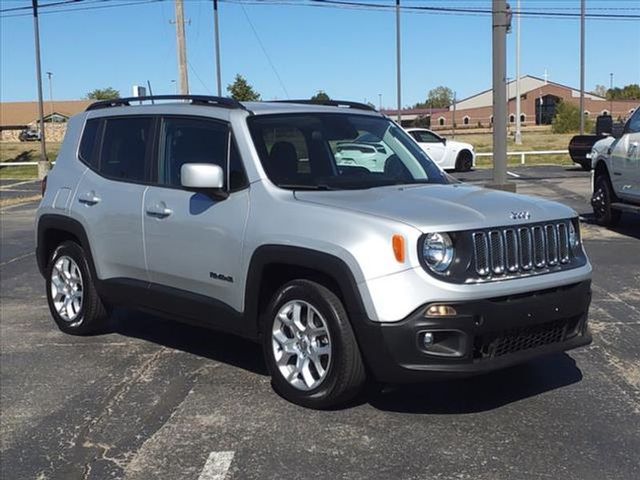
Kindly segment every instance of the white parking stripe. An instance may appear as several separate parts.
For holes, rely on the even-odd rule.
[[[221,452],[211,452],[198,479],[199,480],[224,480],[234,456],[234,451],[223,451]]]
[[[520,178],[520,175],[509,171],[507,171],[507,174],[511,176],[516,178]]]
[[[0,263],[0,267],[2,267],[15,262],[31,256],[36,254],[34,252],[30,252],[30,253],[25,254],[11,259],[7,261]]]
[[[26,181],[23,181],[11,184],[5,185],[0,186],[0,190],[6,191],[4,190],[8,189],[18,186],[36,182],[38,180],[30,180]]]

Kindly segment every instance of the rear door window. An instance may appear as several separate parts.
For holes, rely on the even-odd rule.
[[[95,169],[98,165],[98,150],[99,130],[101,119],[93,119],[87,121],[83,131],[82,137],[79,150],[79,158],[85,163]]]
[[[149,117],[127,117],[125,118],[108,118],[106,122],[101,150],[99,172],[103,175],[112,179],[133,182],[144,182],[147,178],[146,160],[149,155],[149,150],[152,144],[151,138],[153,118]]]

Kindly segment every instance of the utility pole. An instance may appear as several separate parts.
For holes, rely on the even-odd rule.
[[[493,66],[493,110],[494,118],[493,141],[493,182],[489,187],[497,189],[515,191],[515,184],[507,184],[507,172],[506,123],[507,119],[506,106],[506,36],[508,24],[507,15],[507,5],[505,0],[492,0],[492,42],[493,56],[492,60]]]
[[[220,51],[219,29],[218,14],[218,0],[213,0],[214,16],[214,26],[215,44],[216,66],[217,90],[217,95],[222,97],[221,74]]]
[[[522,144],[521,122],[521,103],[520,80],[520,51],[521,45],[520,41],[521,35],[521,14],[520,16],[521,7],[520,0],[517,1],[516,32],[516,121],[515,144],[520,145]]]
[[[40,51],[39,26],[38,17],[38,0],[32,0],[34,23],[35,51],[36,57],[36,67],[38,96],[39,112],[40,134],[40,140],[41,152],[40,159],[38,163],[38,178],[43,180],[49,170],[49,164],[47,159],[45,138],[43,101],[41,72]]]
[[[49,71],[45,73],[47,74],[49,86],[50,100],[50,115],[53,115],[54,111],[53,97],[52,94],[52,77],[53,73]]]
[[[452,122],[452,129],[453,127],[452,134],[452,138],[455,138],[456,118],[456,93],[454,90],[453,99],[453,103]]]
[[[400,0],[396,0],[396,37],[397,71],[397,121],[400,126],[401,124],[401,45],[400,22]]]
[[[383,110],[382,109],[382,94],[380,93],[378,94],[379,98],[379,111]]]
[[[580,27],[580,98],[579,102],[580,112],[580,135],[584,135],[585,120],[584,115],[584,100],[585,78],[585,0],[581,0]]]
[[[179,78],[180,94],[185,95],[189,95],[186,46],[184,15],[184,9],[183,0],[175,0],[176,28],[177,46],[178,62]]]

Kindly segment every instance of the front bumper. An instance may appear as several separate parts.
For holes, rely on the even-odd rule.
[[[409,382],[441,377],[479,374],[523,362],[544,354],[568,350],[591,343],[591,335],[587,327],[587,316],[591,297],[590,280],[575,284],[523,294],[465,302],[435,302],[422,306],[400,322],[380,323],[370,321],[354,322],[360,346],[368,366],[376,378],[385,382]],[[425,317],[424,313],[429,305],[443,303],[454,307],[457,315],[446,317]],[[431,331],[434,341],[433,346],[424,346],[424,334]]]

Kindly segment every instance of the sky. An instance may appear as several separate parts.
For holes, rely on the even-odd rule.
[[[262,2],[254,0],[219,0],[223,95],[237,73],[243,74],[264,99],[307,98],[322,89],[333,98],[370,102],[387,108],[396,105],[395,11],[308,7],[308,0],[285,0]],[[95,88],[114,87],[124,96],[131,95],[132,86],[150,81],[154,94],[175,93],[178,75],[173,0],[86,0],[70,6],[41,8],[40,26],[42,70],[52,72],[53,100],[79,99]],[[491,87],[491,16],[484,15],[401,13],[403,107],[425,100],[428,90],[442,84],[456,91],[458,100]],[[546,69],[549,80],[579,88],[579,19],[521,18],[521,74],[543,77]],[[621,21],[588,19],[586,26],[586,89],[591,90],[598,84],[609,86],[610,73],[614,73],[614,87],[640,82],[640,19]],[[37,99],[33,29],[33,18],[21,10],[0,13],[0,101],[28,101]],[[216,94],[212,0],[185,0],[185,8],[190,92],[196,94]],[[640,0],[586,0],[587,12],[640,15]],[[580,0],[521,0],[522,10],[579,12]],[[402,5],[467,7],[491,9],[491,0],[402,0]],[[515,77],[515,31],[508,36],[508,77]],[[31,5],[31,0],[0,0],[0,10]],[[45,101],[49,99],[49,84],[43,72]],[[368,0],[368,3],[394,5],[394,0]],[[57,0],[39,0],[42,6]]]

